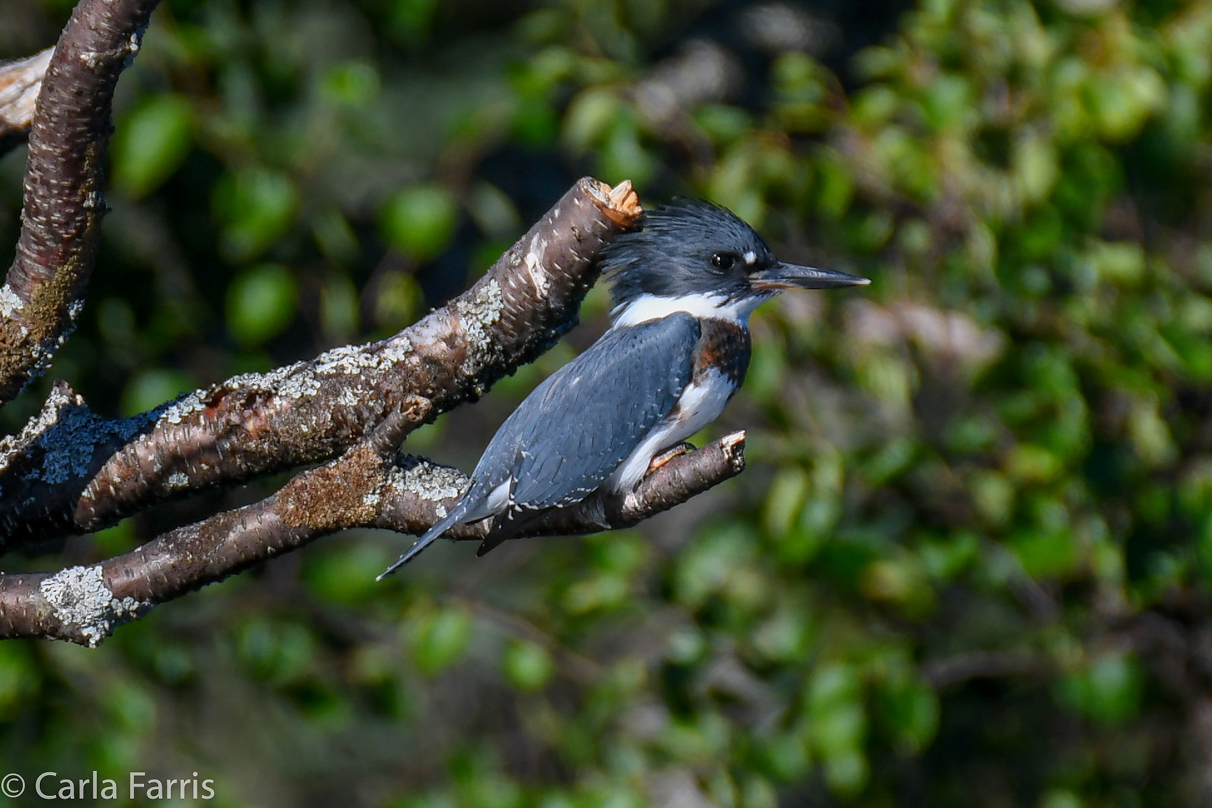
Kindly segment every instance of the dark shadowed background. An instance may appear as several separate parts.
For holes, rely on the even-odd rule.
[[[683,194],[717,200],[759,227],[782,257],[873,277],[868,290],[788,297],[754,315],[755,361],[745,388],[709,434],[748,429],[750,469],[743,476],[635,530],[581,539],[517,541],[478,561],[470,545],[438,545],[388,584],[373,578],[410,540],[386,533],[347,532],[156,610],[95,650],[35,640],[0,643],[0,775],[199,777],[214,779],[215,805],[507,808],[777,806],[1120,808],[1212,805],[1212,84],[1212,3],[1171,0],[928,0],[912,3],[406,0],[165,0],[119,88],[103,246],[82,324],[47,377],[2,414],[9,433],[40,406],[51,378],[67,378],[100,415],[134,414],[186,390],[392,333],[466,286],[581,175],[634,180],[646,205]],[[597,289],[570,339],[487,396],[413,435],[407,447],[468,470],[514,403],[604,329],[606,296]],[[3,570],[46,570],[109,556],[214,509],[263,497],[257,486],[163,509],[94,536],[2,559]],[[68,0],[5,0],[0,10],[0,59],[50,46],[71,9]],[[17,236],[24,148],[0,160],[0,263],[8,265]]]

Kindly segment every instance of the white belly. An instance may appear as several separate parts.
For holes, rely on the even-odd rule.
[[[687,439],[716,419],[723,410],[736,388],[732,381],[725,375],[714,370],[708,372],[699,383],[688,386],[682,393],[675,411],[679,417],[668,418],[658,424],[607,481],[607,487],[615,491],[630,492],[644,475],[653,456],[665,449]]]

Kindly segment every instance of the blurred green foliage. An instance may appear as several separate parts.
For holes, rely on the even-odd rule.
[[[7,771],[214,777],[218,805],[533,806],[1029,806],[1067,808],[1209,805],[1212,545],[1212,185],[1212,3],[1177,0],[923,0],[915,5],[609,0],[487,3],[474,0],[302,0],[292,3],[166,0],[119,92],[105,239],[84,322],[54,367],[106,415],[143,409],[184,389],[395,331],[462,288],[582,174],[636,181],[647,204],[681,193],[725,203],[764,231],[781,256],[869,275],[876,283],[859,293],[792,296],[754,316],[755,356],[745,389],[712,432],[748,428],[750,469],[739,479],[633,531],[575,540],[517,542],[475,562],[468,546],[440,546],[387,586],[372,581],[406,541],[382,534],[342,535],[157,610],[95,651],[37,642],[0,644],[0,757]],[[595,289],[581,330],[486,398],[409,438],[409,448],[467,468],[513,404],[602,329],[606,295]],[[133,520],[56,554],[5,559],[6,569],[42,569],[120,552],[168,527],[268,492],[256,486]],[[46,45],[69,9],[62,1],[13,0],[0,44],[18,56]],[[0,161],[0,244],[15,244],[22,157]],[[3,414],[9,431],[38,406],[45,384]]]

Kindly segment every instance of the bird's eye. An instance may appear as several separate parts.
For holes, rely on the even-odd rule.
[[[736,259],[734,255],[724,252],[717,252],[712,255],[711,261],[714,267],[721,270],[729,270],[734,264]]]

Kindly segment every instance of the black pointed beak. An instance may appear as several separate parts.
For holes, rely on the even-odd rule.
[[[857,286],[865,286],[871,283],[869,279],[841,272],[785,263],[779,263],[773,267],[753,273],[749,276],[751,287],[756,291],[779,291],[789,289],[830,289]]]

